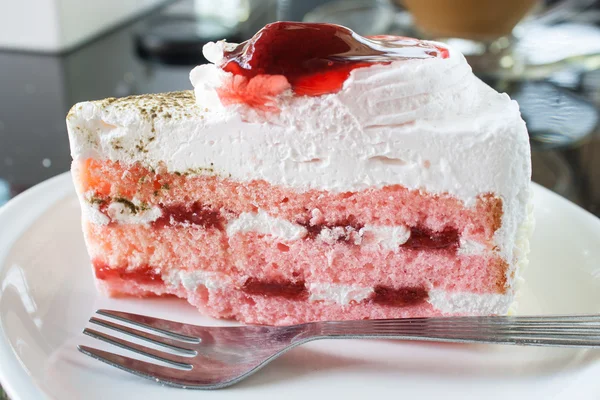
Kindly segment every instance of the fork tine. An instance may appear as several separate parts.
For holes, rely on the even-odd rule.
[[[149,333],[115,323],[93,317],[88,321],[94,324],[132,336],[141,340],[145,340],[156,345],[162,346],[192,356],[197,355],[197,351],[179,346],[182,342]]]
[[[174,382],[172,378],[179,375],[180,377],[182,371],[177,369],[159,365],[108,352],[94,348],[82,345],[78,345],[78,350],[82,353],[95,359],[122,370],[136,375],[140,377],[152,380],[159,383],[172,386],[185,388],[187,386],[183,383]]]
[[[192,325],[136,314],[112,310],[100,309],[95,313],[115,319],[155,331],[172,338],[197,344],[201,341],[198,337],[187,335],[191,329]]]
[[[140,360],[112,353],[98,349],[82,345],[78,345],[78,350],[82,353],[95,359],[122,370],[164,385],[186,389],[216,389],[229,386],[239,381],[243,377],[239,377],[229,380],[222,380],[218,375],[210,376],[202,376],[196,375],[191,371],[185,371]]]
[[[83,333],[91,337],[136,353],[173,365],[186,370],[192,370],[192,365],[188,363],[189,358],[178,356],[160,351],[141,345],[140,345],[99,332],[91,329],[85,328]]]

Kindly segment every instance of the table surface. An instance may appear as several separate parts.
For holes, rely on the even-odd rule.
[[[133,36],[144,29],[160,10],[131,22],[65,55],[48,55],[0,51],[0,185],[0,204],[29,187],[69,169],[71,162],[64,118],[71,105],[79,101],[134,94],[190,89],[188,74],[191,66],[167,65],[143,60],[135,51]],[[494,80],[488,82],[499,90],[507,92],[519,102],[531,134],[538,139],[532,140],[533,180],[568,198],[595,214],[600,216],[600,131],[596,125],[600,108],[600,70],[589,66],[575,65],[561,70],[546,79],[517,82]],[[570,135],[578,138],[572,143],[554,148],[547,143],[554,143],[553,136]],[[254,20],[255,26],[247,26],[245,31],[250,32],[274,17],[265,13],[262,20]]]

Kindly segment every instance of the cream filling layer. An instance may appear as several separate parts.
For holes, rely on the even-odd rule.
[[[270,216],[261,210],[256,213],[243,213],[237,218],[232,220],[227,224],[226,231],[229,237],[233,237],[237,233],[257,232],[263,234],[267,234],[284,241],[292,241],[304,238],[307,234],[307,230],[302,226],[283,219]],[[362,238],[368,238],[365,244],[372,245],[378,244],[387,249],[395,249],[406,242],[410,236],[410,232],[408,228],[402,225],[396,226],[383,226],[367,225],[356,232],[355,242],[359,240],[358,244],[363,243]],[[332,243],[340,237],[348,233],[343,227],[335,227],[333,228],[324,228],[317,238],[325,243]]]
[[[110,222],[110,218],[99,210],[98,204],[92,204],[86,201],[85,201],[81,203],[82,205],[82,214],[85,219],[90,222],[97,225],[108,225]]]
[[[162,216],[162,211],[160,207],[154,206],[145,210],[139,210],[133,211],[125,204],[117,202],[113,202],[107,207],[107,212],[112,221],[115,221],[122,224],[147,224],[155,221]]]
[[[307,286],[309,293],[309,301],[323,301],[343,305],[347,305],[352,302],[360,302],[369,298],[373,294],[374,289],[370,287],[363,287],[356,285],[350,285],[326,283],[309,283]]]
[[[227,275],[221,273],[209,271],[197,270],[188,271],[184,270],[173,270],[162,277],[164,282],[168,285],[175,288],[181,286],[189,291],[195,291],[200,286],[205,286],[207,289],[212,290],[223,289],[232,285],[233,283]]]
[[[162,211],[160,207],[154,206],[147,208],[142,208],[142,203],[134,199],[131,204],[137,209],[133,210],[132,207],[120,202],[113,202],[107,206],[106,213],[100,211],[99,205],[91,201],[94,193],[86,194],[86,199],[82,204],[82,215],[89,221],[98,225],[108,225],[111,221],[121,224],[148,224],[154,222],[162,216]]]
[[[261,210],[256,213],[243,213],[237,218],[228,223],[226,229],[227,235],[231,237],[238,233],[255,232],[276,237],[283,240],[290,241],[301,239],[307,235],[307,230],[300,225],[292,223],[287,220],[273,217]]]
[[[444,313],[455,313],[473,315],[507,314],[514,297],[512,294],[505,294],[489,293],[479,294],[467,292],[448,292],[441,290],[434,289],[429,291],[429,295],[428,302],[436,309]]]

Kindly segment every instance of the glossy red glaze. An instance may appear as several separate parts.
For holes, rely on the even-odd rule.
[[[297,95],[316,96],[339,91],[353,69],[390,62],[401,59],[448,57],[448,50],[429,43],[409,38],[393,36],[377,36],[365,38],[342,26],[321,23],[277,22],[265,26],[251,39],[239,45],[233,50],[224,54],[226,61],[222,66],[223,70],[251,79],[261,75],[281,75],[285,77]],[[267,81],[261,83],[261,90],[269,90]],[[247,93],[251,100],[255,100],[257,96]],[[241,102],[244,98],[238,98],[236,102]],[[272,82],[279,87],[282,83]]]

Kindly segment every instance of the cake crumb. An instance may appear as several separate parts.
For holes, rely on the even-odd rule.
[[[323,223],[324,222],[323,213],[317,208],[316,208],[311,211],[311,218],[309,222],[310,225],[313,226],[319,225]]]

